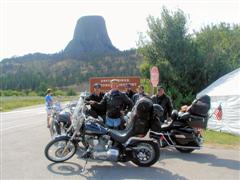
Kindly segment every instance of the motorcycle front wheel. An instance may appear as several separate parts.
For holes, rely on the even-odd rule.
[[[50,132],[51,138],[54,139],[55,135],[56,137],[58,133],[57,132],[57,128],[55,124],[55,119],[53,118],[52,117],[49,130]]]
[[[48,143],[45,149],[45,155],[47,159],[53,162],[63,162],[69,159],[75,154],[77,149],[77,145],[73,143],[73,142],[69,140],[70,139],[65,137],[61,137],[53,140]]]
[[[147,142],[139,142],[134,145],[132,153],[132,162],[137,165],[143,167],[148,167],[152,165],[158,161],[160,154],[160,150],[157,144],[153,142],[149,141],[145,141]]]

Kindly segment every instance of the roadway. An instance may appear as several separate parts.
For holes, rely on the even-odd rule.
[[[162,149],[159,161],[151,167],[147,168],[140,168],[131,163],[120,163],[96,161],[91,161],[86,165],[87,170],[83,173],[81,171],[84,161],[80,159],[77,154],[65,163],[60,163],[56,164],[47,160],[44,155],[44,150],[45,146],[50,140],[50,133],[46,126],[46,113],[43,106],[35,106],[30,108],[26,108],[0,114],[1,155],[0,158],[0,179],[56,179],[100,179],[104,180],[109,179],[176,179],[184,180],[187,179],[240,179],[240,154],[239,149],[230,149],[205,147],[201,150],[195,151],[191,154],[182,154],[173,149]]]

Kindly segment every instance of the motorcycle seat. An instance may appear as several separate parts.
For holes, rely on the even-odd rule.
[[[161,125],[161,130],[163,131],[170,130],[171,129],[172,121],[170,122],[166,122]]]
[[[121,143],[123,143],[127,141],[133,134],[133,126],[130,127],[130,128],[123,130],[119,130],[109,129],[109,135],[115,140]]]
[[[190,118],[191,114],[188,112],[186,112],[184,113],[180,115],[179,114],[179,118],[185,120],[189,118]]]

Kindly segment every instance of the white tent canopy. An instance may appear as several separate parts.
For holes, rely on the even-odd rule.
[[[209,86],[208,87],[197,94],[197,97],[207,94],[211,97],[211,106],[210,115],[213,114],[209,119],[207,128],[214,130],[231,133],[240,135],[240,68],[237,69],[223,76],[214,82]],[[222,111],[222,119],[218,120],[213,113],[217,108],[221,103]]]

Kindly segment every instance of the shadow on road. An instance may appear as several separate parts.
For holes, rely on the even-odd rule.
[[[173,149],[162,149],[160,158],[159,163],[151,167],[146,168],[138,167],[129,162],[123,163],[108,162],[106,163],[99,161],[90,160],[86,167],[86,171],[82,173],[82,166],[78,165],[85,163],[80,157],[82,153],[81,150],[77,152],[79,163],[68,162],[62,163],[53,163],[48,165],[47,169],[51,172],[57,175],[60,175],[64,177],[73,176],[88,179],[90,180],[95,179],[156,179],[166,179],[170,180],[175,179],[183,180],[187,179],[185,177],[170,171],[166,169],[160,168],[166,162],[163,160],[174,159],[180,159],[184,161],[194,162],[204,164],[208,166],[219,167],[225,167],[234,170],[240,170],[239,161],[238,159],[234,160],[230,159],[224,159],[214,154],[208,153],[195,152],[188,154],[181,153]],[[160,167],[155,167],[160,165]]]
[[[87,178],[88,179],[115,179],[163,179],[174,180],[172,179],[186,180],[186,178],[177,174],[173,174],[173,173],[167,170],[161,168],[151,167],[146,168],[134,166],[129,163],[130,164],[121,165],[118,163],[112,165],[114,166],[109,165],[109,166],[94,165],[89,170],[92,176]]]
[[[224,159],[217,156],[213,154],[199,153],[201,152],[194,151],[193,153],[187,154],[189,153],[184,154],[172,149],[162,149],[160,159],[160,163],[162,159],[176,158],[181,159],[185,161],[197,162],[198,163],[207,164],[211,166],[218,167],[224,167],[235,170],[240,170],[239,160],[238,158],[240,157],[236,157],[236,160],[228,159]]]
[[[70,162],[66,162],[62,163],[53,163],[48,165],[47,168],[49,171],[55,174],[66,176],[79,175],[81,174],[82,167],[79,164]]]
[[[93,165],[89,167],[89,165],[87,165],[85,174],[81,172],[82,168],[83,167],[78,164],[69,162],[67,163],[53,163],[51,164],[47,167],[49,171],[58,175],[67,176],[77,176],[85,178],[90,180],[95,179],[129,179],[161,179],[176,180],[174,179],[182,180],[186,180],[186,178],[177,174],[173,174],[173,173],[167,170],[160,168],[153,167],[145,168],[135,166],[130,163],[112,163],[112,165]]]

